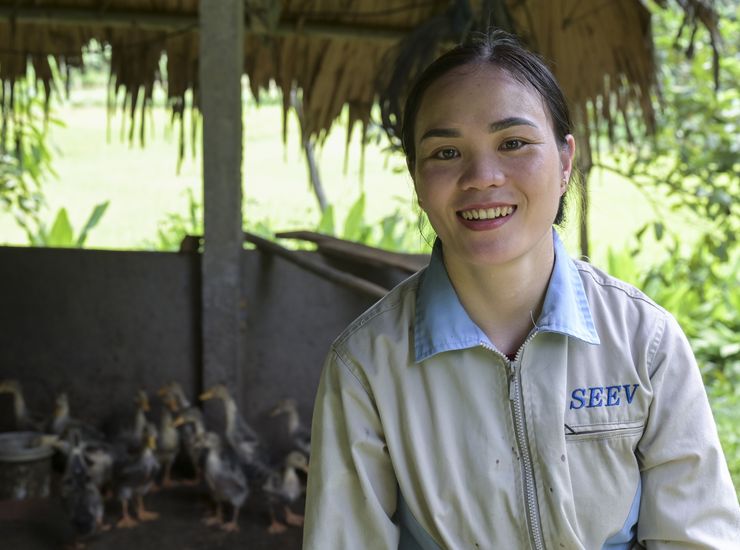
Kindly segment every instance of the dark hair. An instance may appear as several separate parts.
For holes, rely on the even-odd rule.
[[[450,71],[463,66],[489,64],[504,70],[519,82],[536,90],[542,98],[552,124],[555,140],[561,145],[566,145],[565,137],[570,134],[572,125],[566,99],[554,76],[541,57],[523,47],[515,36],[501,30],[494,30],[487,33],[472,33],[466,41],[436,59],[416,79],[406,99],[401,132],[401,141],[408,168],[413,176],[416,158],[414,129],[419,108],[425,93],[432,84]],[[559,224],[563,222],[565,206],[565,193],[561,198],[554,224]]]

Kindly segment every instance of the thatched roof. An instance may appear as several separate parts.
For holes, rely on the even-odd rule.
[[[442,49],[463,37],[467,31],[493,24],[518,33],[531,47],[553,62],[554,70],[571,102],[583,137],[588,137],[590,125],[605,122],[610,125],[618,116],[641,121],[648,132],[655,122],[651,95],[656,84],[649,13],[640,0],[426,0],[245,0],[246,27],[245,68],[255,97],[273,81],[283,92],[287,112],[291,88],[301,89],[305,111],[304,131],[320,138],[331,128],[345,105],[349,107],[349,127],[358,122],[367,127],[373,105],[381,100],[386,125],[393,132],[406,82]],[[80,64],[80,50],[93,38],[112,47],[112,87],[126,89],[127,107],[133,116],[151,96],[154,82],[161,78],[158,62],[163,51],[167,54],[167,91],[174,113],[183,114],[185,91],[192,90],[198,97],[198,0],[0,0],[0,78],[6,85],[26,76],[25,59],[32,60],[37,77],[48,86],[52,73],[45,55],[54,55],[62,66]],[[716,34],[716,23],[704,0],[676,0],[694,26],[698,19]],[[11,87],[5,86],[4,109],[9,106]]]

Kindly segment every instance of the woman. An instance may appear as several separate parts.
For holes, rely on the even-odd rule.
[[[403,143],[418,199],[438,236],[429,266],[393,290],[357,320],[334,342],[323,372],[315,406],[304,543],[306,549],[481,548],[583,549],[651,547],[738,548],[740,512],[698,369],[684,334],[670,315],[637,290],[584,263],[570,260],[552,225],[562,220],[564,196],[572,175],[575,146],[564,96],[544,63],[506,34],[494,33],[453,49],[428,67],[410,92],[404,113]]]

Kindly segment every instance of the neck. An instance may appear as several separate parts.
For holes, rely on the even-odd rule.
[[[236,427],[237,413],[237,409],[236,404],[233,399],[223,399],[224,406],[225,422],[226,426],[225,429],[227,433],[232,432]]]
[[[180,409],[183,410],[190,407],[190,403],[181,388],[178,388],[175,392],[177,402]]]
[[[297,410],[291,410],[287,412],[288,416],[287,423],[289,433],[293,433],[299,429],[300,425],[300,419]]]
[[[141,437],[145,426],[147,421],[145,413],[143,409],[139,408],[136,413],[134,430],[137,437]]]
[[[445,264],[451,281],[463,306],[472,319],[484,332],[499,351],[509,355],[516,353],[530,332],[541,311],[554,262],[554,247],[550,238],[544,240],[538,250],[504,264],[493,266],[482,266],[466,264],[445,258]]]

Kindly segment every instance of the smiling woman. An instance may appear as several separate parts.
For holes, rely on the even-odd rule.
[[[551,232],[572,168],[575,145],[572,135],[556,136],[538,91],[510,76],[506,70],[487,64],[469,64],[442,75],[425,93],[417,111],[414,129],[416,158],[412,173],[419,202],[444,246],[445,266],[463,303],[471,316],[500,350],[513,355],[530,330],[530,311],[538,314],[552,267],[554,246]],[[483,299],[490,284],[502,285],[504,276],[515,272],[523,275],[506,282],[508,300],[498,299],[499,308],[491,310]]]
[[[365,549],[512,548],[623,549],[662,546],[732,548],[740,536],[740,512],[700,375],[689,344],[673,316],[636,289],[583,262],[570,259],[552,224],[562,221],[562,202],[572,171],[575,150],[565,98],[545,64],[508,35],[496,32],[470,40],[431,63],[411,90],[404,113],[403,143],[418,199],[438,236],[428,267],[401,284],[349,326],[333,344],[326,361],[315,404],[304,539],[305,549],[361,548]]]

